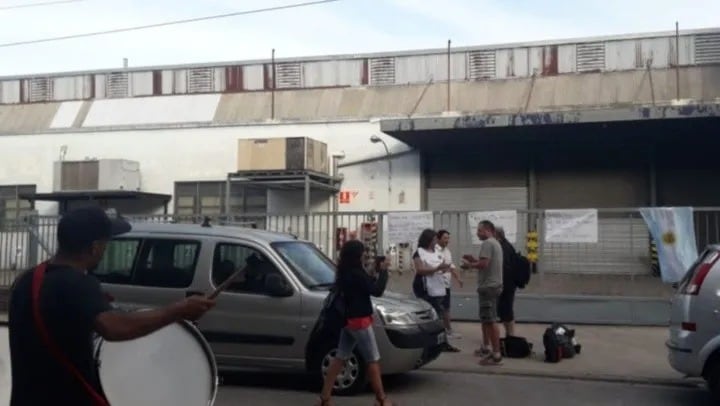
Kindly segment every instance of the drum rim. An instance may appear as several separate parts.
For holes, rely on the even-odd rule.
[[[212,406],[216,400],[219,384],[219,371],[214,354],[209,344],[200,331],[192,322],[185,320],[181,320],[169,325],[177,324],[192,335],[197,341],[208,359],[211,372],[211,378],[210,376],[212,390],[206,406]],[[105,339],[98,335],[97,340],[97,347],[94,352],[95,358],[96,368],[98,376],[98,380],[102,389],[103,385],[100,375],[100,357],[102,353],[103,344],[107,341]]]

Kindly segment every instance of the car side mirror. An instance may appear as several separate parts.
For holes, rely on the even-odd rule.
[[[286,282],[281,275],[275,274],[271,274],[266,276],[265,281],[265,291],[269,296],[276,297],[287,297],[292,296],[294,292],[292,288]]]

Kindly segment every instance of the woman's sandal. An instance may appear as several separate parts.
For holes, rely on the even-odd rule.
[[[388,400],[387,401],[387,397],[379,398],[376,397],[375,406],[397,406],[396,404]]]
[[[319,397],[319,401],[318,406],[332,406],[330,398],[327,398]]]

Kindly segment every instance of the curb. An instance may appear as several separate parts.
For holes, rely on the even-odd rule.
[[[637,385],[670,386],[684,388],[697,388],[704,385],[704,381],[700,379],[665,378],[633,377],[606,375],[573,375],[569,374],[510,370],[492,369],[475,370],[461,369],[453,369],[442,367],[436,367],[426,366],[418,370],[418,371],[486,375],[518,377],[538,378],[579,381],[617,383]]]

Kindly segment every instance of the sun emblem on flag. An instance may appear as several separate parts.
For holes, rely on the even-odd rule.
[[[675,244],[676,240],[676,236],[674,232],[672,231],[668,231],[662,235],[662,239],[663,243],[667,245],[671,245]]]

